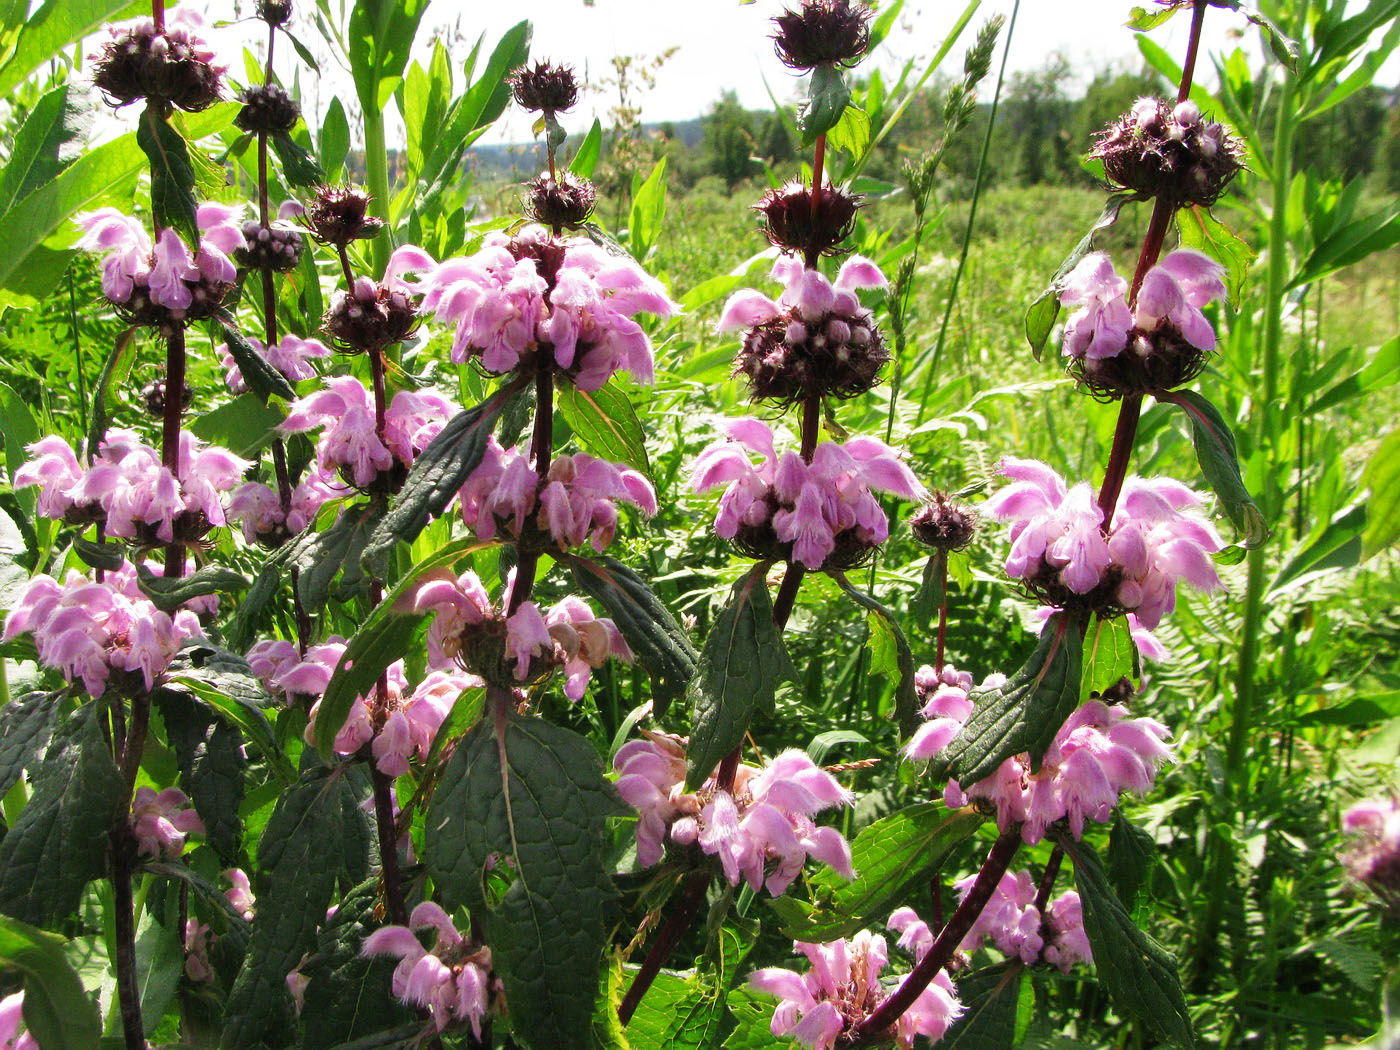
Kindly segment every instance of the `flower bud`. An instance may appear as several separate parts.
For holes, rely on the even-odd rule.
[[[869,23],[872,13],[863,3],[846,0],[804,0],[799,11],[788,10],[772,19],[777,31],[773,34],[777,56],[788,67],[799,70],[806,70],[825,65],[853,66],[861,59],[869,45]]]
[[[237,249],[233,252],[233,259],[240,268],[252,270],[268,270],[279,273],[290,271],[298,266],[304,246],[304,238],[297,231],[280,227],[264,227],[254,219],[244,223],[242,229],[248,247]]]
[[[95,58],[93,82],[115,108],[141,99],[150,99],[191,112],[202,111],[221,99],[221,69],[212,64],[213,53],[196,37],[182,27],[173,26],[167,30],[157,30],[151,19],[142,19],[130,25],[113,29],[111,38]]]
[[[144,408],[149,415],[158,419],[164,416],[166,401],[166,382],[162,378],[147,384],[141,391],[140,395]],[[193,388],[186,382],[182,388],[181,405],[182,410],[186,409],[192,404],[194,393]]]
[[[851,235],[856,212],[861,205],[861,197],[837,189],[826,183],[814,211],[810,187],[795,179],[780,188],[768,191],[754,208],[763,215],[763,231],[771,243],[783,250],[800,254],[808,258],[821,254],[834,255],[845,251],[839,246]]]
[[[1175,207],[1213,204],[1242,166],[1240,145],[1219,123],[1203,120],[1196,104],[1187,100],[1172,107],[1167,101],[1144,97],[1135,104],[1131,112],[1109,125],[1100,134],[1090,155],[1102,160],[1109,182],[1145,197],[1163,197]]]
[[[302,218],[319,242],[342,248],[355,240],[373,238],[383,229],[383,220],[368,215],[368,206],[371,200],[370,195],[356,186],[323,186],[317,189]]]
[[[974,538],[978,525],[978,515],[969,508],[955,501],[941,490],[933,490],[931,501],[923,506],[909,518],[909,524],[914,535],[920,542],[945,554],[966,549]]]
[[[256,10],[256,17],[273,26],[281,26],[290,21],[292,12],[292,0],[259,0]]]
[[[511,74],[508,79],[511,85],[514,99],[524,109],[551,113],[570,110],[578,101],[578,87],[572,67],[542,62],[537,62],[534,68],[522,67]]]
[[[243,107],[235,118],[235,124],[245,132],[273,134],[290,131],[295,125],[300,116],[299,106],[284,89],[271,83],[247,87],[240,97]]]
[[[554,179],[545,173],[527,184],[524,206],[525,215],[546,226],[576,228],[586,222],[593,211],[596,201],[596,192],[591,181],[561,170]]]
[[[323,327],[338,350],[351,354],[381,349],[404,340],[415,331],[419,323],[417,310],[410,295],[401,288],[375,286],[368,278],[360,277],[351,292],[338,292],[323,322]]]

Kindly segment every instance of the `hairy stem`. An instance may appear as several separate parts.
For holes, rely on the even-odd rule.
[[[695,871],[688,876],[672,910],[653,941],[652,945],[627,991],[618,1009],[618,1019],[623,1026],[627,1025],[645,994],[671,953],[689,928],[704,901],[711,878],[709,871]]]
[[[1064,857],[1064,849],[1058,842],[1053,849],[1045,868],[1039,885],[1035,903],[1037,910],[1044,916],[1054,886]]]
[[[553,450],[553,374],[547,367],[536,373],[536,407],[531,446],[531,456],[537,476],[543,484],[548,475]],[[532,549],[520,550],[513,583],[507,605],[507,615],[513,615],[530,596],[535,580],[538,563],[538,552]]]
[[[938,560],[936,571],[939,575],[939,602],[936,644],[935,672],[941,675],[944,666],[946,637],[948,618],[947,585],[948,581],[948,553],[941,550],[932,555]]]
[[[1106,531],[1110,526],[1119,495],[1130,465],[1132,452],[1141,411],[1142,395],[1136,394],[1124,398],[1121,403],[1109,460],[1098,498],[1098,504],[1103,514],[1102,529]]]
[[[814,150],[812,187],[810,195],[811,205],[811,216],[814,222],[819,213],[823,193],[824,163],[827,140],[826,132],[817,136]],[[807,269],[815,269],[818,264],[820,253],[814,249],[805,253],[804,262]]]
[[[1178,103],[1186,101],[1189,97],[1200,44],[1204,16],[1210,0],[1195,0],[1186,56],[1183,65],[1183,70],[1177,98]]]
[[[151,705],[150,695],[142,695],[133,700],[130,722],[114,733],[115,757],[122,775],[123,792],[120,805],[109,833],[109,850],[114,898],[114,938],[116,946],[115,959],[117,994],[126,1050],[143,1050],[146,1046],[141,1008],[141,999],[135,947],[136,927],[135,904],[132,891],[132,874],[136,863],[135,844],[130,824],[131,801],[148,730]],[[114,717],[121,704],[119,700],[113,707]]]
[[[409,917],[405,901],[398,859],[398,848],[392,796],[393,781],[388,775],[380,771],[371,760],[371,769],[377,833],[385,900],[389,916],[394,924],[407,926]]]
[[[894,992],[851,1033],[852,1042],[858,1044],[874,1040],[887,1031],[912,1004],[939,972],[945,967],[983,909],[1015,856],[1021,844],[1021,826],[1015,823],[998,837],[977,875],[972,887],[941,930],[923,958]]]
[[[178,481],[180,474],[180,441],[183,393],[185,385],[186,365],[185,333],[182,326],[176,325],[167,337],[167,357],[162,435],[162,463]],[[166,546],[164,574],[166,578],[177,578],[184,574],[184,548],[178,539]]]

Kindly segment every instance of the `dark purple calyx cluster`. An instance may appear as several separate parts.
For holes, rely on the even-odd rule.
[[[214,64],[212,51],[191,31],[185,21],[172,20],[165,29],[157,29],[152,20],[148,18],[112,28],[110,37],[96,57],[93,81],[111,105],[119,107],[144,99],[192,112],[202,111],[220,100],[222,69]]]
[[[384,220],[367,214],[371,197],[368,193],[354,186],[322,186],[316,190],[312,198],[307,204],[303,220],[318,242],[343,249],[355,240],[374,238],[383,228]]]
[[[376,285],[368,278],[360,277],[349,292],[338,294],[323,321],[323,327],[336,349],[353,354],[379,350],[408,338],[419,326],[418,312],[411,293],[403,287],[392,284]]]
[[[290,132],[300,117],[299,105],[286,90],[275,84],[250,85],[239,95],[243,106],[235,118],[235,124],[245,132],[273,134]]]
[[[597,196],[595,188],[589,180],[561,170],[554,177],[546,173],[527,183],[523,204],[525,216],[537,222],[555,228],[578,228],[586,222],[594,210]]]
[[[861,196],[838,189],[827,183],[814,204],[812,192],[808,184],[794,179],[780,188],[769,190],[753,208],[763,216],[763,231],[770,243],[784,251],[796,253],[810,260],[823,255],[843,254],[851,250],[842,246],[854,229],[855,217],[862,202]]]
[[[577,103],[579,94],[577,82],[572,67],[541,61],[530,67],[522,67],[510,75],[509,80],[516,103],[526,110],[548,113],[555,113],[569,110]]]
[[[848,0],[804,0],[801,9],[785,11],[773,19],[776,29],[773,38],[778,58],[791,69],[807,70],[822,66],[853,66],[864,56],[870,44],[869,27],[872,11],[865,4]]]
[[[283,26],[290,21],[292,14],[292,0],[259,0],[256,9],[256,17],[273,26]]]
[[[934,490],[929,501],[907,520],[917,541],[944,554],[965,550],[975,537],[979,521],[978,515],[969,507],[957,501],[941,490]]]
[[[157,379],[144,386],[140,393],[141,402],[146,412],[153,418],[163,419],[166,403],[166,380]],[[188,409],[193,402],[194,392],[192,387],[187,381],[183,386],[181,396],[181,410]]]
[[[1158,98],[1143,98],[1126,114],[1101,131],[1090,155],[1103,161],[1108,182],[1146,198],[1164,198],[1175,207],[1213,204],[1242,167],[1242,146],[1220,123],[1203,119],[1198,107],[1189,100],[1176,105]]]
[[[247,246],[234,252],[232,257],[239,268],[253,270],[268,270],[279,273],[291,271],[299,265],[304,246],[304,237],[298,231],[277,226],[264,226],[256,220],[251,220],[243,224],[243,233]]]

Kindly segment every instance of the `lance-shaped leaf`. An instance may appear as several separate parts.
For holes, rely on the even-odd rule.
[[[241,735],[234,727],[184,695],[173,690],[163,690],[157,697],[169,742],[176,755],[181,785],[189,796],[205,827],[206,839],[225,865],[238,865],[242,831],[239,808],[244,796],[244,778],[247,766]]]
[[[591,559],[568,555],[566,559],[579,587],[604,607],[639,660],[651,676],[654,713],[660,718],[674,698],[684,693],[696,672],[698,656],[682,628],[643,579],[610,556]]]
[[[1247,548],[1258,547],[1270,534],[1262,514],[1245,487],[1239,464],[1234,437],[1230,427],[1216,407],[1202,395],[1193,391],[1178,391],[1160,398],[1180,406],[1190,420],[1193,442],[1202,474],[1219,499],[1222,507],[1236,528],[1243,536],[1243,545]]]
[[[1106,619],[1096,616],[1086,633],[1083,650],[1083,661],[1080,700],[1088,700],[1092,694],[1102,694],[1125,677],[1137,678],[1137,651],[1125,617],[1119,616]]]
[[[99,727],[99,705],[93,703],[79,709],[58,728],[43,761],[33,778],[33,794],[8,834],[0,842],[0,912],[41,927],[75,909],[88,882],[103,875],[108,833],[121,805],[122,781]]]
[[[1047,287],[1030,306],[1025,317],[1025,333],[1035,358],[1039,360],[1060,312],[1059,284],[1092,248],[1094,238],[1099,232],[1110,227],[1116,222],[1123,205],[1131,199],[1131,194],[1122,193],[1112,195],[1107,199],[1100,214],[1089,230],[1059,266]]]
[[[373,531],[361,557],[366,567],[379,565],[398,541],[412,543],[432,518],[442,513],[484,456],[487,442],[497,419],[520,391],[520,383],[514,383],[502,389],[479,405],[460,413],[447,423],[432,442],[419,454],[392,508]]]
[[[557,408],[586,451],[600,458],[625,464],[645,474],[650,474],[642,426],[627,395],[613,380],[596,390],[585,393],[564,379],[561,384]]]
[[[281,1036],[292,1027],[292,1001],[286,987],[286,975],[314,945],[317,928],[323,924],[338,876],[345,868],[341,841],[346,811],[358,811],[358,803],[344,769],[327,770],[323,767],[308,774],[280,798],[260,838],[259,864],[266,876],[258,890],[258,912],[245,963],[229,995],[222,1045],[226,1050],[241,1050],[261,1044],[282,1045]]]
[[[159,609],[166,612],[173,612],[189,601],[199,597],[247,589],[250,582],[234,571],[218,565],[206,565],[185,577],[169,578],[157,576],[144,566],[137,564],[137,585],[141,592]]]
[[[116,542],[100,542],[78,537],[74,541],[74,552],[87,566],[107,571],[118,571],[125,561],[124,550],[121,544]]]
[[[1076,887],[1081,899],[1085,929],[1092,949],[1097,976],[1118,1012],[1134,1016],[1144,1022],[1159,1039],[1186,1050],[1194,1046],[1191,1024],[1173,956],[1161,945],[1137,927],[1112,888],[1095,852],[1086,844],[1060,830],[1056,838],[1074,863]]]
[[[0,796],[6,794],[15,784],[25,769],[36,769],[59,717],[61,692],[31,692],[16,697],[0,708]]]
[[[868,825],[851,841],[852,863],[857,877],[848,882],[825,866],[809,879],[814,901],[809,905],[788,894],[770,902],[782,921],[784,935],[806,942],[823,942],[851,935],[866,926],[883,923],[891,911],[917,887],[921,893],[931,876],[955,848],[973,834],[985,819],[971,807],[951,812],[937,803],[917,803]]]
[[[1148,832],[1131,823],[1119,811],[1115,817],[1109,840],[1107,859],[1107,877],[1126,909],[1136,908],[1138,897],[1147,880],[1156,856],[1156,843]]]
[[[584,738],[547,722],[501,713],[493,725],[483,720],[463,739],[447,764],[427,812],[426,861],[449,907],[466,903],[481,923],[509,1003],[513,1038],[532,1050],[591,1050],[591,1020],[607,938],[606,913],[614,893],[606,873],[607,819],[626,810],[603,775],[600,757]]]
[[[1020,1045],[1033,1019],[1035,996],[1030,970],[1019,962],[1014,961],[958,977],[958,998],[963,1003],[965,1012],[939,1044],[941,1050],[1002,1050]]]
[[[149,161],[151,173],[151,201],[156,223],[160,228],[174,228],[192,248],[199,243],[196,215],[197,205],[194,192],[196,177],[185,139],[160,113],[154,105],[149,103],[139,119],[136,135],[137,142]]]
[[[56,178],[83,154],[95,111],[94,98],[77,83],[61,84],[39,98],[14,136],[8,162],[0,173],[0,215],[33,191]]]
[[[110,425],[110,418],[107,408],[107,395],[112,383],[118,372],[124,369],[129,370],[135,351],[135,335],[140,329],[133,327],[125,330],[114,345],[107,357],[93,389],[92,419],[87,436],[87,448],[95,452]]]
[[[268,139],[280,162],[284,179],[290,187],[314,186],[325,182],[325,174],[315,157],[286,131],[280,131],[272,134]]]
[[[14,969],[22,973],[24,997],[22,1011],[25,1026],[40,1046],[77,1050],[98,1050],[101,1038],[101,1021],[96,1004],[89,996],[64,954],[64,939],[10,918],[0,917],[0,969]]]
[[[194,913],[207,922],[213,935],[210,951],[210,960],[216,970],[227,982],[232,983],[244,959],[250,934],[250,925],[228,899],[225,890],[215,885],[196,872],[185,862],[146,862],[142,870],[150,874],[184,882],[192,892],[192,899],[199,901]]]
[[[1060,727],[1078,704],[1081,672],[1082,639],[1066,613],[1059,613],[1049,622],[1028,662],[1000,687],[973,690],[970,696],[975,708],[965,724],[940,757],[941,768],[965,787],[991,775],[1006,759],[1024,752],[1029,753],[1035,768]]]
[[[843,574],[832,574],[840,587],[870,614],[870,645],[872,653],[872,670],[895,680],[895,712],[902,734],[909,735],[919,726],[918,699],[915,681],[915,666],[911,648],[893,613],[874,598],[852,586]]]
[[[756,713],[772,714],[777,684],[797,677],[773,618],[773,610],[766,580],[767,562],[760,562],[734,584],[728,605],[722,610],[705,641],[693,685],[693,717],[689,747],[687,783],[692,790],[702,784],[724,757],[737,748]]]
[[[273,367],[252,345],[233,323],[231,317],[225,317],[218,325],[218,329],[249,390],[265,401],[270,397],[277,397],[287,401],[295,400],[296,392],[284,375]]]

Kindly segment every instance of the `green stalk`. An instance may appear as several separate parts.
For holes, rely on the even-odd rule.
[[[364,116],[365,150],[368,190],[372,197],[369,209],[371,214],[384,219],[387,228],[389,222],[389,196],[388,163],[383,113],[366,110]],[[384,273],[390,252],[390,236],[387,230],[384,234],[371,240],[372,256],[372,273],[377,278]]]

